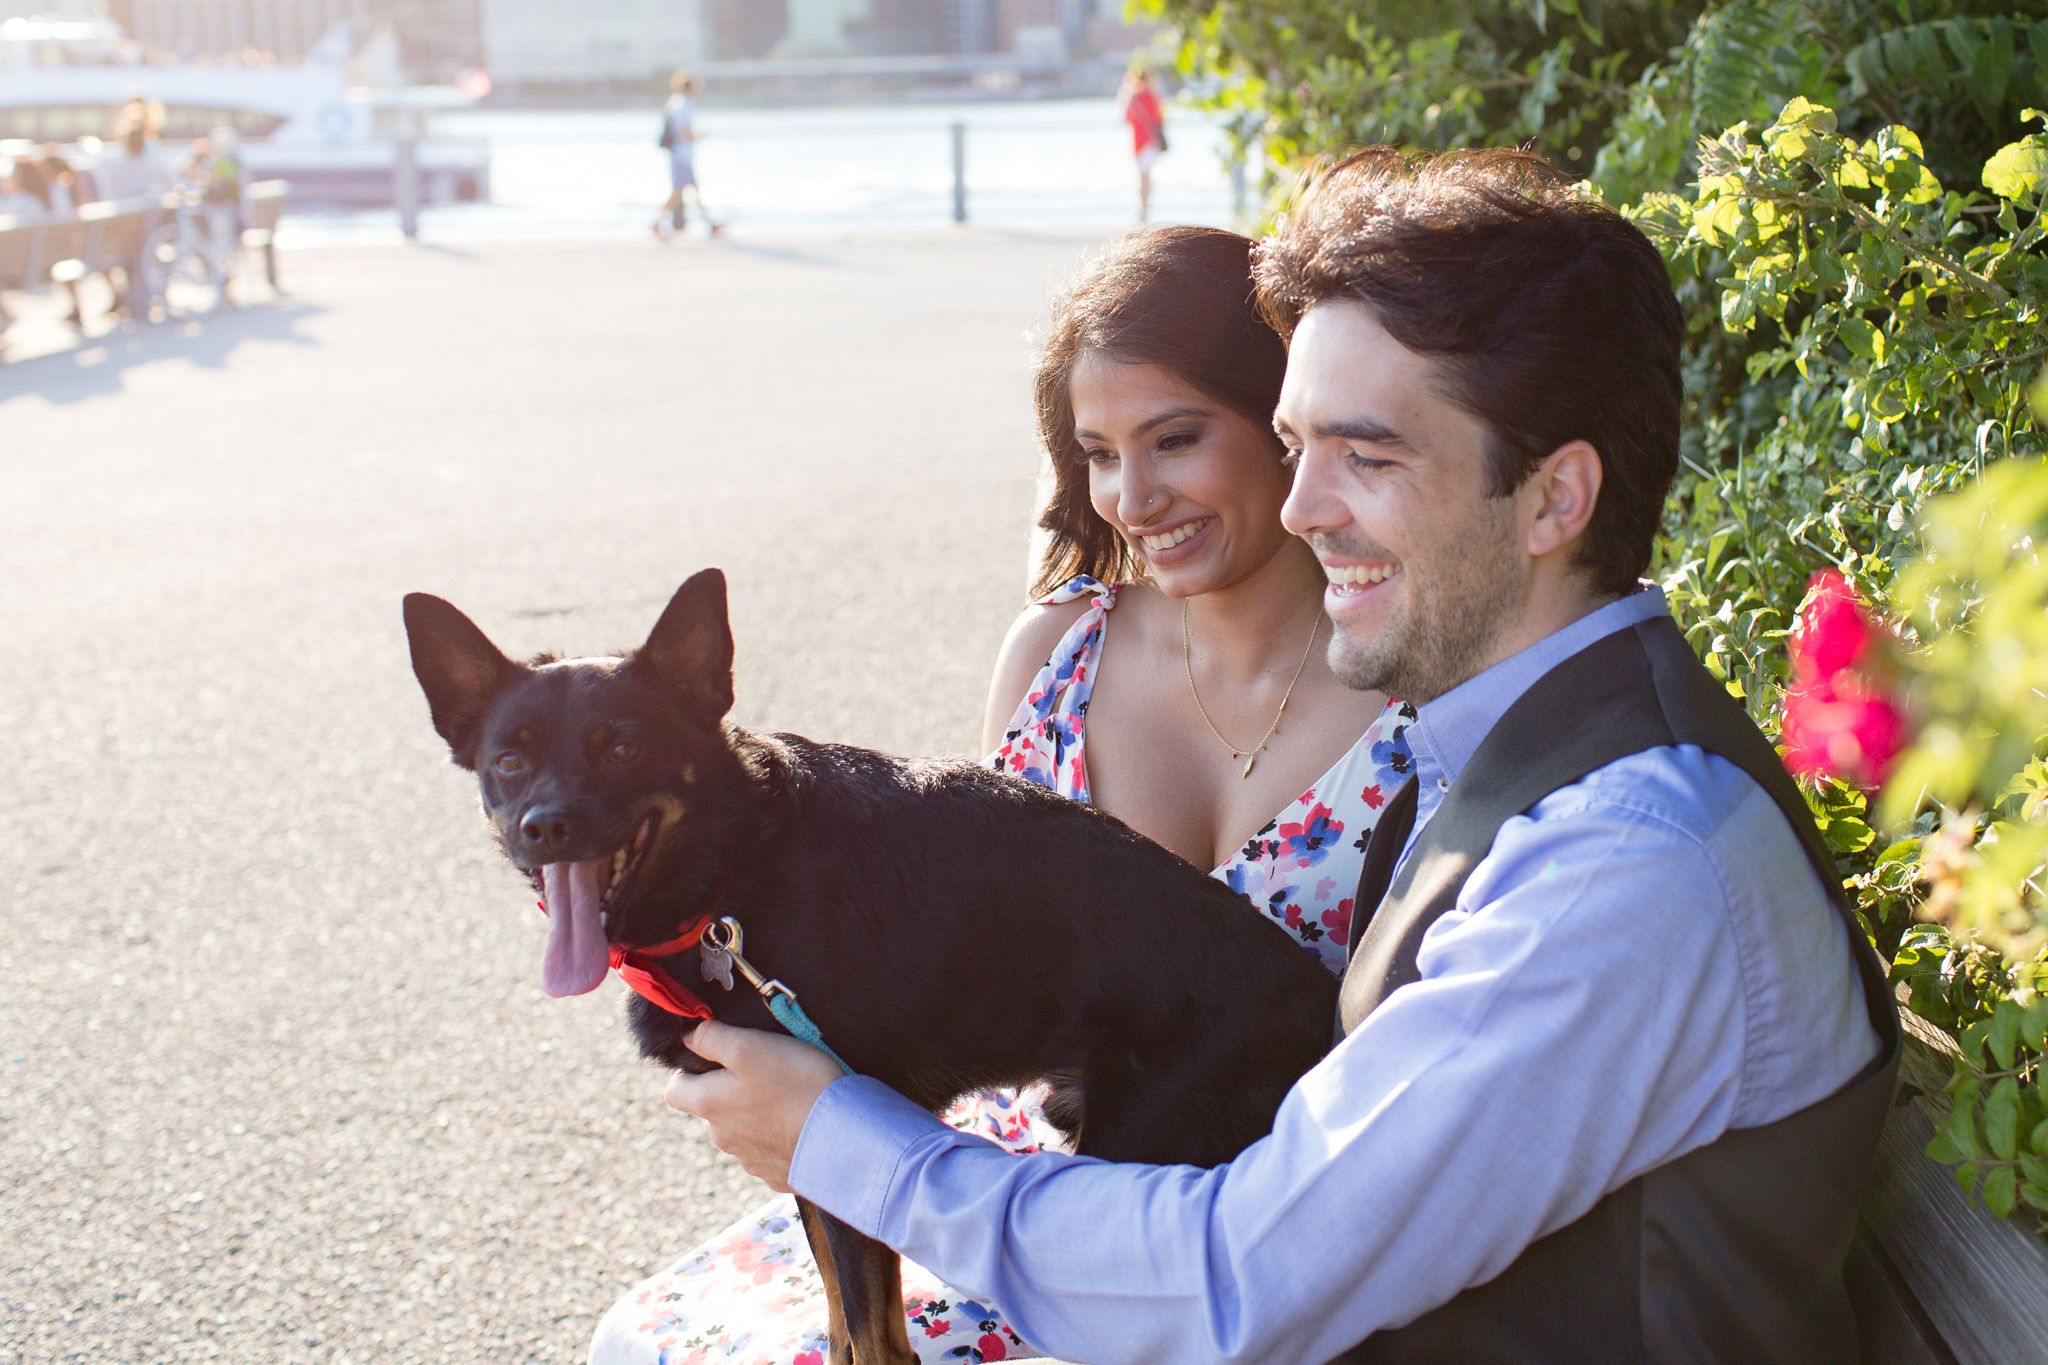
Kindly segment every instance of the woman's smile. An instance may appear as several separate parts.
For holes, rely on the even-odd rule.
[[[1207,534],[1219,519],[1211,514],[1184,520],[1161,531],[1149,533],[1134,531],[1129,533],[1142,547],[1151,561],[1156,564],[1171,564],[1190,558],[1211,538]]]

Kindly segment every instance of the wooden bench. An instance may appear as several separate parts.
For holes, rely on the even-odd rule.
[[[0,216],[0,291],[39,290],[46,282],[73,283],[90,275],[118,268],[134,280],[149,233],[173,216],[174,210],[153,199],[89,202],[73,218],[45,219],[28,222]],[[244,192],[245,227],[240,234],[241,247],[262,251],[266,278],[273,289],[279,289],[274,233],[290,190],[286,180],[271,180],[252,183]]]
[[[0,215],[0,291],[20,290],[27,287],[35,254],[35,228],[10,216]]]
[[[1953,1076],[1954,1040],[1912,1014],[1901,1013],[1907,1028],[1899,1096],[1881,1140],[1878,1172],[1863,1210],[1862,1234],[1851,1254],[1850,1286],[1863,1332],[1865,1365],[2020,1365],[2048,1361],[2048,1243],[2014,1222],[1999,1219],[1965,1197],[1950,1169],[1925,1157],[1924,1149],[1951,1108],[1945,1089]]]
[[[73,217],[25,222],[0,216],[0,290],[39,290],[47,282],[68,283],[115,267],[133,271],[148,232],[168,212],[152,200],[139,200],[88,203]]]

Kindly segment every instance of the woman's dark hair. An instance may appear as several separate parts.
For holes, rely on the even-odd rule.
[[[1056,303],[1036,370],[1035,393],[1040,436],[1054,473],[1054,492],[1037,524],[1050,535],[1031,589],[1035,599],[1080,574],[1108,583],[1140,576],[1143,566],[1119,532],[1095,513],[1089,495],[1087,460],[1077,440],[1069,382],[1080,358],[1093,353],[1119,363],[1159,365],[1202,394],[1242,414],[1262,430],[1269,428],[1287,362],[1284,344],[1256,310],[1250,268],[1251,240],[1220,229],[1172,226],[1139,231],[1122,238],[1094,260]],[[1272,447],[1276,461],[1283,450],[1276,436]]]
[[[1391,148],[1372,148],[1347,157],[1316,176],[1297,206],[1257,251],[1256,272],[1264,316],[1288,337],[1305,311],[1329,299],[1359,300],[1399,344],[1434,361],[1442,394],[1488,427],[1493,495],[1509,495],[1558,447],[1581,438],[1593,446],[1602,461],[1603,484],[1577,558],[1601,593],[1628,593],[1647,566],[1677,463],[1682,396],[1679,354],[1684,324],[1663,259],[1641,231],[1609,207],[1579,195],[1542,157],[1508,149],[1447,153],[1413,161]]]

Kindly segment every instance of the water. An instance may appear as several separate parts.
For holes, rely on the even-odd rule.
[[[988,227],[1113,226],[1136,221],[1136,177],[1129,132],[1111,99],[1061,101],[707,110],[700,115],[696,173],[711,208],[735,233],[749,236],[938,227],[952,222],[951,123],[967,124],[968,219]],[[468,111],[445,116],[436,131],[490,143],[493,203],[428,207],[421,214],[421,237],[429,241],[546,240],[645,235],[668,188],[667,154],[658,147],[659,111]],[[1170,112],[1170,149],[1153,172],[1153,220],[1229,225],[1234,215],[1222,133],[1200,113]],[[283,245],[365,244],[399,240],[395,211],[291,215],[282,229]]]

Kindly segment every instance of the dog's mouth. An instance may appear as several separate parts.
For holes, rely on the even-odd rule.
[[[550,996],[561,997],[586,993],[601,985],[610,967],[610,941],[615,908],[639,870],[662,819],[658,811],[645,816],[626,843],[608,856],[577,862],[552,863],[530,871],[541,892],[550,925],[542,963],[543,986]]]

